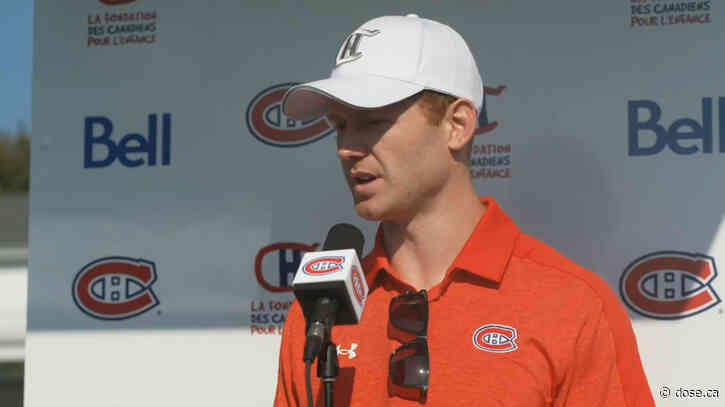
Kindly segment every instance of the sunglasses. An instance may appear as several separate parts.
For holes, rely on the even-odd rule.
[[[427,334],[429,315],[428,297],[425,289],[415,293],[409,293],[396,297],[391,300],[389,312],[389,332],[391,336],[404,342],[390,357],[389,368],[389,389],[391,394],[408,399],[416,399],[425,401],[430,379],[430,364]]]

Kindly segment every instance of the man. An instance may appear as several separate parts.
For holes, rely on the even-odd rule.
[[[362,25],[342,43],[331,78],[294,87],[287,94],[282,106],[287,115],[304,120],[325,115],[337,128],[338,155],[359,216],[380,223],[374,250],[362,261],[371,290],[360,326],[335,326],[332,339],[337,343],[341,370],[336,386],[336,406],[419,405],[450,406],[654,406],[628,316],[605,281],[569,261],[549,247],[520,232],[494,199],[477,197],[468,168],[478,113],[483,108],[483,83],[475,61],[463,39],[448,26],[414,15],[379,17]],[[282,340],[276,406],[307,406],[303,357],[305,322],[297,302],[289,313]],[[323,396],[316,379],[312,390],[319,406]]]

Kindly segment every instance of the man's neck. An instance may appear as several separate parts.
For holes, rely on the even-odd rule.
[[[441,282],[449,268],[462,249],[485,212],[486,208],[480,201],[472,186],[448,201],[440,199],[437,203],[433,203],[405,222],[387,221],[382,222],[385,248],[390,257],[391,265],[404,281],[417,289],[429,289]]]

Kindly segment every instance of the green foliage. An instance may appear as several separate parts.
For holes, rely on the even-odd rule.
[[[22,362],[0,362],[0,384],[5,384],[22,382],[24,374],[24,366]]]
[[[20,131],[15,137],[5,132],[0,132],[0,193],[7,192],[28,192],[29,188],[30,158],[30,141],[29,137],[24,131]]]

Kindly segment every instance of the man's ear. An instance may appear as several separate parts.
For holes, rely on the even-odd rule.
[[[457,152],[461,151],[472,139],[477,126],[477,112],[475,107],[470,101],[463,99],[458,99],[450,105],[447,110],[445,119],[448,123],[449,127],[449,131],[448,146],[452,151]]]

